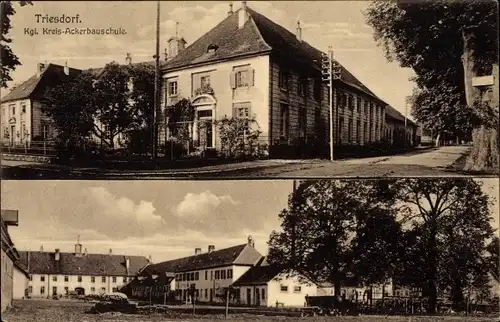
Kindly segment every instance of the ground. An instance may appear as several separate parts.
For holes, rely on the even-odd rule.
[[[188,314],[175,318],[158,315],[147,315],[103,314],[99,315],[87,313],[86,312],[92,305],[82,302],[66,300],[19,300],[14,302],[14,308],[2,314],[2,322],[29,322],[33,321],[40,322],[83,322],[112,321],[116,322],[121,321],[156,321],[160,322],[175,321],[181,321],[185,322],[196,321],[203,321],[207,322],[225,320],[224,315],[195,316]],[[420,317],[414,316],[410,317],[396,316],[371,316],[349,317],[309,317],[305,318],[293,317],[277,317],[242,314],[234,315],[233,313],[227,320],[236,322],[257,321],[303,321],[320,322],[325,321],[336,322],[351,321],[349,322],[366,321],[380,322],[385,321],[397,322],[402,321],[424,322],[437,321],[467,321],[476,322],[497,321],[498,319],[489,318],[448,316],[432,317]]]
[[[2,160],[2,179],[82,179],[86,178],[99,179],[133,179],[190,178],[212,178],[216,179],[225,178],[297,178],[320,177],[392,177],[470,175],[471,174],[461,172],[461,165],[470,150],[470,146],[449,146],[433,149],[422,149],[401,155],[392,156],[329,161],[330,160],[263,160],[207,166],[187,169],[127,170],[105,170],[96,168],[70,167],[52,164],[45,164],[17,161],[10,161]]]

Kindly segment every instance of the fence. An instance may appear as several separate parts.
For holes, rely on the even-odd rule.
[[[18,142],[2,141],[2,153],[19,154],[40,156],[54,156],[57,154],[58,150],[53,140],[48,140],[44,141],[40,141]]]

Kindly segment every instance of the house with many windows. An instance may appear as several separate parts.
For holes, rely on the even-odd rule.
[[[140,270],[151,262],[144,256],[114,255],[110,249],[109,254],[95,254],[87,253],[86,249],[82,253],[82,245],[78,242],[73,253],[61,252],[58,248],[54,252],[38,251],[20,251],[20,260],[27,269],[29,276],[28,295],[33,298],[46,298],[55,295],[60,296],[67,295],[71,292],[80,295],[109,293],[117,291],[137,274]]]
[[[213,148],[220,149],[221,141],[213,122],[225,117],[254,118],[261,132],[259,139],[271,155],[278,156],[288,151],[294,154],[308,147],[316,146],[322,151],[328,149],[329,135],[329,88],[322,82],[321,65],[323,53],[310,45],[303,39],[301,26],[298,22],[295,34],[247,6],[244,0],[240,9],[234,12],[231,5],[227,18],[186,48],[185,40],[174,37],[169,40],[169,47],[176,48],[163,67],[163,108],[167,109],[183,98],[189,98],[195,109],[195,116],[189,130],[195,146],[201,149]],[[340,64],[338,68],[339,79],[334,80],[333,95],[334,132],[336,145],[371,145],[382,141],[384,134],[386,104]],[[173,136],[167,133],[167,138]]]
[[[16,146],[23,145],[30,145],[32,141],[52,140],[56,134],[55,129],[52,125],[51,119],[43,113],[44,93],[48,88],[56,86],[61,83],[63,79],[75,77],[81,70],[59,65],[50,63],[38,63],[35,74],[27,80],[16,86],[5,96],[1,100],[1,110],[0,134],[4,145]]]

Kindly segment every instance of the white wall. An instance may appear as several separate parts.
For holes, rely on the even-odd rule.
[[[95,276],[95,282],[91,283],[91,276],[85,275],[82,276],[82,281],[78,282],[78,275],[68,275],[68,281],[66,282],[63,275],[51,275],[32,274],[32,279],[28,282],[32,289],[31,297],[44,297],[51,296],[53,292],[53,287],[57,287],[57,294],[63,295],[67,294],[65,288],[67,287],[69,292],[75,291],[75,288],[81,287],[85,289],[85,294],[95,294],[108,293],[113,291],[113,288],[119,288],[127,283],[123,280],[125,276],[116,276],[116,282],[113,282],[113,276],[106,276],[106,282],[102,283],[102,276]],[[42,285],[45,289],[45,291],[42,295],[41,290]],[[41,281],[41,276],[44,276],[45,280]],[[52,280],[54,276],[57,278],[57,281]],[[132,276],[126,279],[129,280],[133,278]]]
[[[1,251],[1,270],[0,268],[1,276],[0,282],[1,284],[1,312],[3,312],[8,308],[12,307],[13,287],[13,272],[14,268],[12,260],[2,248]]]
[[[262,132],[261,136],[267,139],[269,130],[269,97],[270,93],[269,84],[269,56],[266,55],[257,57],[228,61],[201,67],[188,68],[183,70],[170,72],[163,75],[164,80],[177,77],[178,87],[178,99],[189,98],[193,99],[192,73],[210,72],[210,85],[213,89],[217,100],[214,118],[219,120],[225,116],[232,117],[232,109],[233,103],[244,102],[251,102],[251,113],[256,115],[256,120]],[[254,78],[255,76],[254,87],[231,89],[230,76],[234,66],[235,67],[248,64],[255,70]],[[171,105],[171,101],[165,97],[165,81],[164,81],[162,93],[164,103],[167,99],[167,106]],[[217,134],[214,140],[219,147]]]
[[[16,299],[23,299],[25,296],[25,292],[28,288],[28,277],[20,270],[16,267],[14,267],[13,290],[13,298]]]
[[[1,105],[1,115],[0,136],[3,142],[9,142],[11,139],[4,138],[5,129],[9,130],[9,136],[11,133],[11,126],[15,127],[13,140],[17,144],[27,141],[22,140],[22,124],[24,123],[26,132],[30,134],[24,138],[29,142],[30,142],[32,138],[31,128],[32,114],[32,110],[31,103],[30,99],[25,99],[3,103]],[[26,104],[26,113],[22,113],[22,109],[21,108],[22,104]],[[16,122],[10,123],[9,120],[14,117]],[[15,114],[12,113],[12,107],[15,106]],[[19,132],[21,136],[17,137],[17,132]]]

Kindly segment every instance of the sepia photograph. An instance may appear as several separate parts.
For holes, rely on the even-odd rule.
[[[498,175],[498,5],[496,1],[472,1],[300,1],[164,1],[102,1],[98,2],[2,1],[2,93],[1,97],[2,178],[7,179],[111,179],[254,177],[258,178],[377,177]]]
[[[419,179],[234,181],[134,181],[129,183],[102,181],[2,181],[2,242],[2,296],[2,321],[116,321],[183,321],[227,319],[237,321],[296,319],[318,321],[315,317],[330,316],[329,321],[386,321],[435,321],[491,321],[498,316],[500,290],[498,229],[499,225],[499,181],[493,179],[446,178],[417,178]]]

